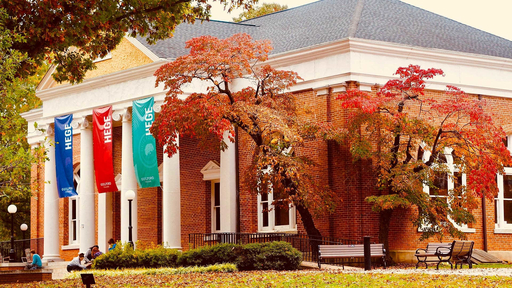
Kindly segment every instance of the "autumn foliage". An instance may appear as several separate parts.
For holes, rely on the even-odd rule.
[[[254,146],[252,163],[245,183],[257,193],[274,193],[285,199],[274,205],[294,203],[309,235],[319,235],[310,210],[332,211],[337,199],[327,187],[320,187],[314,180],[313,160],[297,153],[307,140],[329,139],[336,140],[349,147],[355,161],[362,159],[371,159],[378,193],[366,199],[380,215],[380,240],[387,245],[387,235],[392,212],[398,208],[414,208],[417,212],[413,223],[423,231],[422,237],[447,234],[464,237],[458,226],[474,221],[472,212],[481,197],[493,198],[497,192],[495,174],[503,172],[503,166],[512,163],[510,153],[503,144],[504,132],[487,111],[486,102],[450,86],[445,92],[425,92],[426,81],[444,73],[438,69],[423,69],[413,65],[397,69],[398,78],[388,81],[376,94],[351,89],[337,97],[349,117],[343,130],[338,130],[325,123],[314,121],[307,107],[286,90],[302,79],[296,73],[274,69],[263,63],[271,50],[269,41],[253,41],[248,35],[238,34],[223,40],[208,36],[194,38],[186,43],[191,52],[163,66],[155,73],[158,83],[163,83],[168,91],[166,101],[151,131],[170,155],[178,150],[176,142],[178,136],[198,138],[203,147],[221,144],[221,150],[226,148],[226,141],[234,141],[236,131],[242,131],[253,140]],[[202,92],[186,90],[192,85],[203,88]]]
[[[425,93],[426,80],[444,74],[440,69],[422,69],[418,66],[412,65],[397,69],[398,79],[390,80],[374,94],[352,89],[338,96],[343,108],[349,109],[350,114],[345,135],[346,143],[356,159],[373,159],[379,194],[368,198],[374,210],[380,213],[380,240],[387,244],[387,230],[392,211],[397,208],[416,207],[418,212],[413,222],[424,231],[422,238],[431,236],[438,232],[464,237],[454,224],[461,225],[474,221],[472,212],[481,197],[494,198],[497,193],[496,174],[503,172],[503,166],[512,164],[510,154],[503,142],[506,133],[494,122],[484,99],[480,100],[474,96],[469,96],[456,87],[448,86],[444,93]],[[454,182],[453,189],[447,189],[439,179]],[[464,174],[467,181],[462,181]]]
[[[309,233],[320,235],[313,223],[309,208],[326,211],[333,207],[334,203],[330,190],[316,183],[311,172],[313,164],[309,158],[296,154],[294,149],[303,146],[305,141],[322,137],[333,132],[328,124],[315,122],[304,105],[298,102],[294,95],[285,91],[302,78],[292,71],[277,70],[263,63],[272,49],[269,41],[253,41],[248,34],[238,34],[226,39],[220,39],[210,36],[204,36],[189,40],[186,47],[190,49],[190,53],[162,66],[156,73],[157,83],[163,83],[168,91],[165,103],[151,130],[160,143],[166,145],[166,153],[173,154],[178,148],[176,142],[178,135],[195,137],[206,147],[221,144],[221,150],[226,147],[226,134],[231,142],[235,136],[235,128],[247,134],[254,142],[253,160],[245,182],[257,193],[271,192],[279,195],[283,200],[275,205],[283,205],[287,207],[290,202],[295,204]],[[187,85],[192,84],[204,86],[204,92],[187,93]]]
[[[52,64],[58,65],[54,75],[55,79],[59,81],[69,81],[73,83],[82,81],[87,71],[95,67],[93,60],[99,57],[103,57],[117,46],[125,35],[146,37],[149,43],[154,43],[158,40],[172,37],[175,27],[181,23],[192,23],[197,19],[208,19],[211,5],[207,2],[217,1],[224,4],[228,10],[239,7],[249,8],[255,0],[162,0],[158,1],[106,0],[1,0],[0,7],[10,16],[0,28],[13,32],[22,33],[27,41],[15,41],[12,45],[12,49],[26,54],[33,62],[25,62],[18,68],[18,74],[25,76],[34,73],[36,67],[47,60]]]
[[[30,219],[31,178],[30,169],[32,164],[43,158],[43,150],[37,146],[32,149],[26,141],[27,131],[27,121],[19,114],[41,106],[41,100],[35,96],[35,89],[39,81],[46,71],[45,67],[41,67],[35,76],[24,79],[16,76],[21,63],[29,61],[26,54],[12,49],[13,43],[17,41],[22,42],[26,40],[21,33],[2,29],[2,25],[10,17],[0,8],[0,129],[0,211],[7,211],[8,205],[13,204],[17,205],[18,211],[14,220],[17,228],[22,223],[27,223]],[[10,226],[11,219],[9,213],[0,213],[0,239],[6,239],[11,235]]]

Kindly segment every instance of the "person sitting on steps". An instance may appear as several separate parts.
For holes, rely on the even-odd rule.
[[[32,260],[33,260],[31,264],[26,265],[25,270],[30,270],[41,269],[42,267],[42,261],[40,256],[36,253],[35,249],[33,249],[31,250]]]
[[[84,263],[82,266],[82,262],[84,259],[84,253],[79,253],[79,255],[72,260],[67,266],[67,271],[70,272],[77,270],[75,271],[80,271],[89,268],[92,264],[92,262]]]

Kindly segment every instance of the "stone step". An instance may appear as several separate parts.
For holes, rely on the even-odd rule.
[[[53,262],[48,262],[48,269],[52,269],[53,271],[52,275],[52,279],[63,279],[68,273],[66,268],[67,268],[68,261],[57,261]]]

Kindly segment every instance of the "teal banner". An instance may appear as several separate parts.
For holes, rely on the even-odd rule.
[[[156,148],[156,142],[149,130],[152,125],[155,116],[153,111],[154,99],[153,97],[149,98],[133,101],[132,112],[132,129],[133,159],[136,177],[140,188],[156,187],[160,186],[160,182],[159,175]]]

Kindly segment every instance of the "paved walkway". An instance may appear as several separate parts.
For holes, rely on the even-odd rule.
[[[423,268],[413,269],[415,268],[407,269],[397,269],[392,267],[387,269],[373,269],[369,271],[365,271],[363,268],[347,266],[344,269],[340,266],[322,264],[320,270],[327,271],[332,271],[344,273],[371,273],[394,274],[420,274],[443,275],[462,275],[485,276],[507,276],[512,277],[512,268],[476,268],[479,266],[474,264],[472,269],[469,269],[466,264],[463,269],[443,269],[437,270],[432,266],[427,269]],[[302,262],[302,267],[306,269],[314,269],[318,270],[318,264],[313,262]]]
[[[320,266],[323,267],[319,270],[344,271],[350,272],[359,271],[364,271],[364,269],[359,267],[354,267],[345,265],[343,270],[342,266],[333,265],[323,264]],[[310,262],[304,261],[301,264],[301,268],[306,269],[314,269],[318,270],[318,263],[314,262]]]

